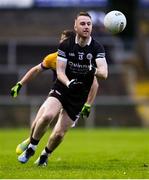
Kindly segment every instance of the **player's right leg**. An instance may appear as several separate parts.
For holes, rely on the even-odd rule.
[[[49,138],[47,145],[43,151],[42,152],[40,156],[35,162],[36,165],[41,166],[46,166],[48,163],[48,158],[51,154],[57,147],[62,141],[65,134],[72,125],[74,123],[70,118],[66,112],[65,110],[61,110],[61,112],[59,116],[58,120],[52,132],[52,133]]]
[[[50,123],[56,116],[59,113],[62,106],[58,99],[57,99],[53,97],[48,97],[47,99],[42,106],[43,110],[42,116],[38,118],[40,119],[37,119],[34,130],[32,136],[30,140],[30,143],[25,151],[18,157],[18,161],[20,161],[22,163],[26,163],[30,158],[30,157],[34,155],[36,148],[41,138],[44,134],[48,127]]]

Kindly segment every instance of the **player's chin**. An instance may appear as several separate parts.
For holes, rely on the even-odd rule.
[[[82,35],[85,39],[86,38],[90,36],[90,33],[88,32],[83,32]]]

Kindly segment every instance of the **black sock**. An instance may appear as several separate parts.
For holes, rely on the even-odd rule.
[[[53,152],[46,147],[45,148],[45,151],[47,154],[51,154]]]
[[[32,137],[31,138],[30,143],[33,145],[38,145],[39,141],[40,140],[37,140]]]

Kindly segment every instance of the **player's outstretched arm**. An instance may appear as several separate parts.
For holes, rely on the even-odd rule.
[[[81,114],[82,118],[86,117],[90,117],[89,116],[91,110],[91,107],[95,99],[98,89],[99,85],[96,77],[94,77],[94,80],[89,93],[88,98],[82,109]]]
[[[28,71],[19,82],[23,85],[28,83],[29,82],[33,79],[44,70],[43,69],[41,66],[41,64],[39,64],[35,66]]]
[[[38,75],[38,74],[44,70],[42,68],[40,63],[39,65],[37,65],[30,69],[23,77],[20,81],[16,83],[16,85],[11,88],[11,96],[15,98],[16,97],[17,97],[23,85],[26,84]]]

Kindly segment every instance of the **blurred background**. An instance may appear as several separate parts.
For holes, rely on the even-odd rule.
[[[10,90],[21,77],[32,67],[40,63],[47,54],[57,51],[60,35],[64,29],[73,29],[74,19],[76,15],[79,11],[88,11],[92,17],[94,26],[92,36],[98,41],[103,44],[105,48],[107,61],[109,65],[109,78],[105,81],[99,81],[99,90],[89,118],[85,120],[80,119],[77,126],[84,127],[149,127],[149,69],[149,0],[127,0],[123,1],[117,0],[0,0],[0,127],[29,127],[31,122],[35,116],[39,107],[46,98],[52,83],[51,70],[48,70],[31,82],[22,88],[19,96],[14,100],[10,95]],[[114,36],[104,30],[103,19],[106,13],[112,10],[118,10],[124,13],[127,19],[127,25],[125,30],[121,33]]]

